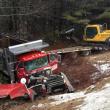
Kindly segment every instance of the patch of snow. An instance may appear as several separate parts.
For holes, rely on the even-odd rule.
[[[85,97],[84,102],[82,105],[81,107],[80,105],[80,110],[109,110],[110,108],[110,87],[109,87],[107,88],[106,88],[100,91],[87,94]],[[77,110],[79,110],[78,108]]]
[[[49,99],[56,100],[52,102],[50,102],[50,105],[54,106],[57,105],[61,104],[61,103],[70,101],[74,99],[76,100],[76,99],[80,98],[84,98],[84,102],[80,105],[76,107],[77,109],[78,110],[109,110],[110,108],[110,84],[106,84],[108,85],[103,86],[107,88],[104,88],[104,89],[100,91],[96,91],[91,93],[85,94],[84,90],[83,92],[72,93],[59,95],[51,96],[47,99]]]
[[[98,61],[96,62],[98,63],[110,63],[110,61],[100,60]]]
[[[49,106],[53,106],[58,105],[62,103],[67,102],[73,100],[80,99],[78,98],[83,98],[83,103],[77,106],[75,106],[75,109],[80,110],[110,110],[110,85],[109,83],[105,84],[104,88],[105,87],[106,88],[99,90],[101,91],[97,91],[85,94],[85,91],[73,93],[68,93],[59,95],[49,96],[48,99],[53,101],[49,103],[39,104],[37,106],[33,105],[32,108],[43,108],[41,107],[45,108]],[[95,85],[91,86],[91,87],[95,87],[93,86]]]
[[[43,104],[39,103],[38,105],[31,105],[33,106],[29,109],[31,110],[35,109],[38,110],[40,108],[46,109],[48,105],[47,103]]]
[[[86,92],[90,89],[94,89],[95,87],[95,85],[92,85],[86,88]]]
[[[106,83],[104,87],[102,88],[105,88],[110,87],[110,83]]]
[[[29,109],[32,110],[34,109],[32,108],[37,108],[37,106],[35,105],[31,105],[33,106]]]
[[[110,71],[110,64],[103,64],[99,66],[101,67],[99,68],[103,71],[101,72],[104,72],[109,69]]]
[[[100,72],[96,72],[94,73],[90,76],[92,80],[93,83],[95,83],[95,81],[101,77],[101,73]]]
[[[109,72],[110,70],[110,63],[100,64],[96,63],[98,64],[93,64],[93,66],[95,66],[102,74],[106,72]]]
[[[92,86],[88,87],[92,89],[95,88],[95,85],[91,85]]]
[[[70,101],[74,99],[80,98],[85,96],[84,93],[86,92],[78,92],[76,93],[69,93],[58,95],[48,97],[48,99],[52,100],[50,99],[54,100],[56,101],[50,103],[52,106],[61,104],[61,103]]]
[[[101,63],[97,63],[92,65],[97,68],[98,72],[96,72],[91,75],[90,76],[92,80],[93,83],[95,83],[97,79],[101,78],[102,76],[106,76],[110,75],[110,63],[105,63],[107,62],[102,63],[100,60]]]
[[[37,105],[33,105],[31,108],[31,109],[34,108],[47,108],[49,106],[53,106],[58,105],[62,103],[70,101],[76,99],[81,98],[85,96],[84,93],[86,92],[82,91],[84,92],[69,93],[59,95],[49,96],[48,98],[49,100],[53,100],[53,102],[41,104],[41,103]]]
[[[44,104],[40,104],[42,103],[38,104],[38,106],[36,107],[40,108],[44,107]]]

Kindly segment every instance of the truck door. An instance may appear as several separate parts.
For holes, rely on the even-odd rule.
[[[52,71],[56,70],[58,67],[58,58],[57,54],[53,53],[49,55],[49,59],[50,65],[52,69]]]

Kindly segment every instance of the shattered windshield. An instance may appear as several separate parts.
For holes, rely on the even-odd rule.
[[[24,65],[27,71],[33,70],[44,66],[48,65],[48,59],[46,55],[45,57],[43,57],[29,61],[25,62]]]

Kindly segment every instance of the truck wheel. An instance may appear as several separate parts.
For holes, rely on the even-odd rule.
[[[34,101],[36,99],[36,95],[34,94],[33,93],[30,99],[30,96],[27,94],[26,93],[23,97],[23,98],[25,101],[29,100]]]
[[[34,94],[33,93],[31,100],[32,102],[36,99],[36,95]]]
[[[46,87],[45,89],[42,89],[41,92],[42,97],[46,97],[47,93]]]
[[[47,88],[47,93],[51,95],[52,93],[52,88],[48,87],[50,88]]]
[[[89,50],[85,51],[84,50],[81,54],[84,56],[87,56],[91,54],[91,51]]]
[[[67,93],[68,93],[69,90],[66,84],[63,88],[62,92]]]

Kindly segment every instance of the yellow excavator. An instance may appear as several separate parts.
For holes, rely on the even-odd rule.
[[[108,46],[110,46],[110,30],[107,29],[107,24],[99,25],[101,24],[90,24],[92,25],[88,25],[85,27],[83,39],[86,43],[90,44],[93,43],[94,45],[97,44],[104,44]]]

